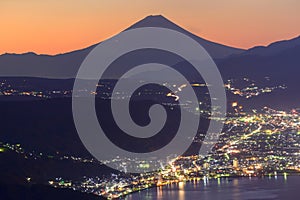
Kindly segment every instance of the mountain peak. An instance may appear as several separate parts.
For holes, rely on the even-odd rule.
[[[171,21],[167,19],[167,18],[162,15],[150,15],[141,20],[139,21],[149,21],[147,22],[152,21],[154,20],[155,21],[160,21],[171,22]]]
[[[179,28],[182,32],[182,28],[171,21],[162,15],[150,15],[137,22],[131,26],[127,29],[126,30],[138,28],[147,27],[158,27],[171,29],[175,30],[179,30]]]
[[[209,54],[214,58],[223,58],[230,55],[240,53],[244,51],[244,50],[226,46],[209,41],[203,38],[197,36],[174,23],[167,18],[162,15],[150,15],[137,22],[125,30],[126,31],[132,29],[148,27],[154,27],[165,28],[177,31],[182,33],[190,37],[195,40],[204,47]]]
[[[145,20],[147,18],[162,18],[166,19],[163,15],[159,14],[157,15],[148,15],[146,18],[145,16]]]

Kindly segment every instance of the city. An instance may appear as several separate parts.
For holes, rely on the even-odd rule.
[[[300,174],[300,121],[299,110],[294,109],[289,112],[275,110],[266,107],[260,111],[254,110],[250,113],[246,113],[240,110],[235,111],[229,114],[225,123],[225,127],[219,139],[219,141],[214,147],[212,153],[204,157],[199,155],[181,156],[173,160],[166,166],[158,171],[141,174],[114,174],[104,177],[82,177],[75,180],[70,180],[66,179],[62,176],[48,181],[49,185],[60,188],[68,188],[109,198],[118,198],[134,192],[157,186],[158,187],[179,182],[196,181],[206,181],[213,179],[241,177],[271,177],[295,175]],[[101,164],[100,162],[92,158],[84,158],[67,155],[49,155],[42,153],[26,152],[21,146],[21,144],[13,144],[1,143],[0,153],[4,153],[9,150],[22,155],[27,159],[41,159],[72,160],[72,162],[79,162],[88,163],[93,162]],[[238,102],[233,102],[232,107],[239,107]],[[27,180],[30,184],[31,178],[27,176]],[[202,142],[195,138],[193,142]],[[123,163],[122,159],[115,162]]]

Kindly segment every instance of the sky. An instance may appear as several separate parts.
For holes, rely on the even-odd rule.
[[[40,54],[58,54],[84,48],[109,38],[147,16],[160,14],[193,33],[208,40],[235,47],[247,49],[259,45],[267,45],[272,42],[296,37],[300,35],[300,0],[294,0],[75,0],[0,0],[0,54],[7,53],[17,53],[34,52]]]

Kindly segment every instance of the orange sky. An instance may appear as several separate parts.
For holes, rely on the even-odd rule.
[[[33,52],[47,54],[54,54],[66,52],[83,48],[101,41],[120,32],[132,24],[148,15],[161,14],[190,31],[206,39],[235,47],[248,48],[257,45],[265,45],[278,40],[293,38],[300,35],[300,0],[294,0],[75,0],[0,0],[0,54],[7,52],[16,53]]]

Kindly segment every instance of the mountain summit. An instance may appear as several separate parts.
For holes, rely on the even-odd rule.
[[[242,53],[244,50],[236,48],[230,47],[216,43],[207,40],[197,36],[174,23],[165,17],[161,15],[150,15],[139,21],[134,24],[124,31],[137,28],[150,27],[157,27],[166,28],[180,32],[192,38],[197,41],[200,45],[202,45],[211,56],[211,57],[216,59],[219,58],[224,58],[231,55],[236,54]]]
[[[128,29],[132,29],[146,27],[161,27],[170,29],[175,30],[179,30],[179,29],[183,30],[182,28],[166,18],[164,16],[160,15],[150,15],[137,22],[128,28]]]

